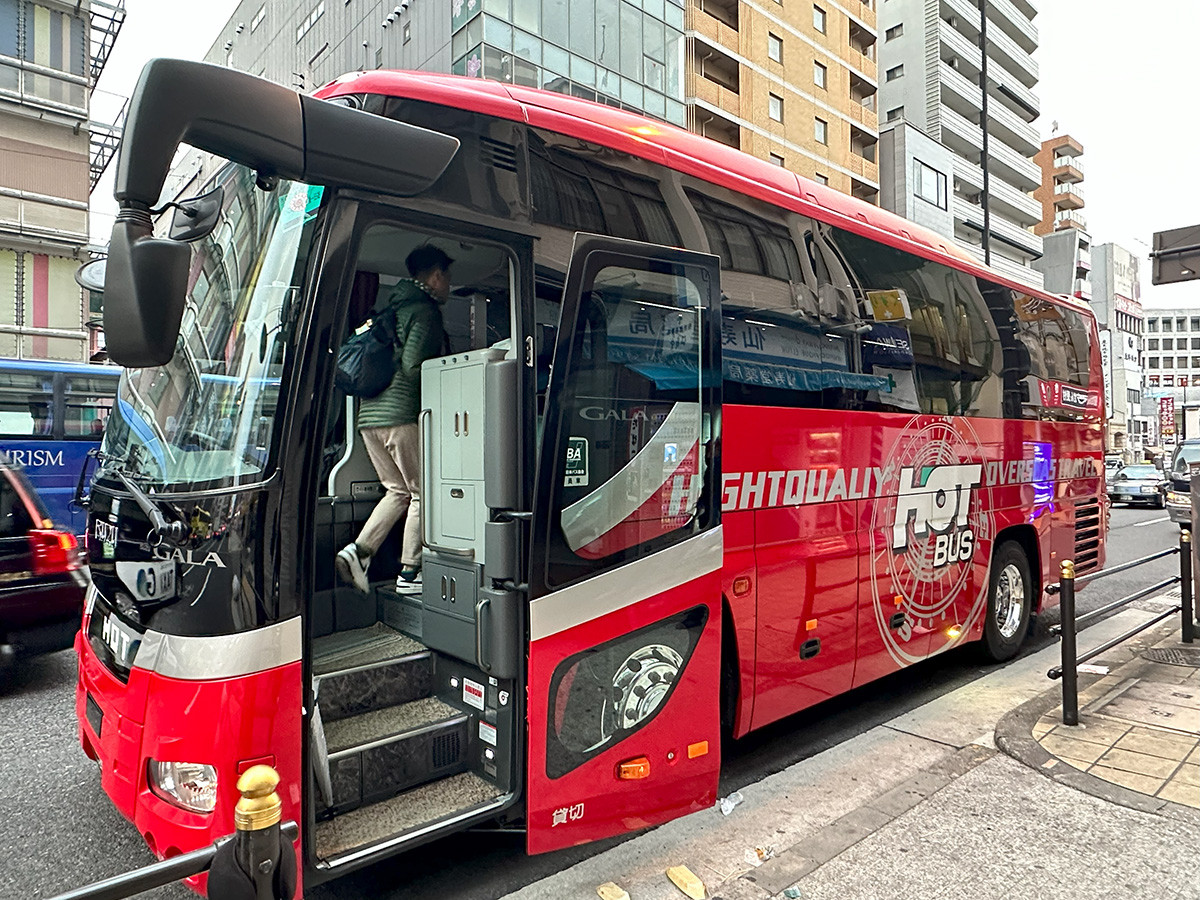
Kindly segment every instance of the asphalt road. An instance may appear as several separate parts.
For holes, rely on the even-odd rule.
[[[70,651],[26,662],[0,692],[0,898],[40,898],[154,861],[133,827],[117,813],[100,789],[95,768],[78,747],[74,731],[74,656]],[[723,749],[722,795],[767,776],[990,672],[969,646],[884,679],[764,729]],[[524,856],[522,836],[509,833],[473,833],[453,837],[307,891],[308,900],[421,900],[425,898],[476,900],[499,897],[613,845],[617,840],[536,857]],[[1114,508],[1108,542],[1108,565],[1115,565],[1178,544],[1178,530],[1160,510]],[[1078,612],[1093,609],[1177,572],[1177,557],[1169,557],[1088,585],[1078,595]],[[1028,653],[1053,641],[1047,629],[1058,621],[1057,608],[1040,618],[1024,649]],[[194,896],[180,886],[141,895],[156,898],[185,898]]]

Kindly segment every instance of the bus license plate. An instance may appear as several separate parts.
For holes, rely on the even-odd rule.
[[[177,586],[176,560],[155,560],[138,562],[120,561],[116,563],[117,574],[120,580],[138,601],[160,601],[175,598]]]

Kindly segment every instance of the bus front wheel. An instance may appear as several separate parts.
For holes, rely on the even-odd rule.
[[[1014,541],[1004,541],[993,555],[989,588],[987,617],[983,638],[983,649],[986,656],[997,663],[1008,660],[1016,655],[1029,628],[1033,589],[1033,583],[1028,559],[1022,546]]]

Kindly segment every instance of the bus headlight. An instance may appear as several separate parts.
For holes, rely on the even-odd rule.
[[[215,808],[218,779],[216,769],[208,765],[195,763],[161,762],[149,759],[149,780],[152,791],[162,799],[182,809],[209,814]]]

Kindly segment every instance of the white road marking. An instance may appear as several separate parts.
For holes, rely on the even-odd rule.
[[[1157,518],[1137,523],[1134,523],[1134,527],[1142,527],[1159,523],[1164,522],[1169,520],[1169,516],[1164,516]]]

